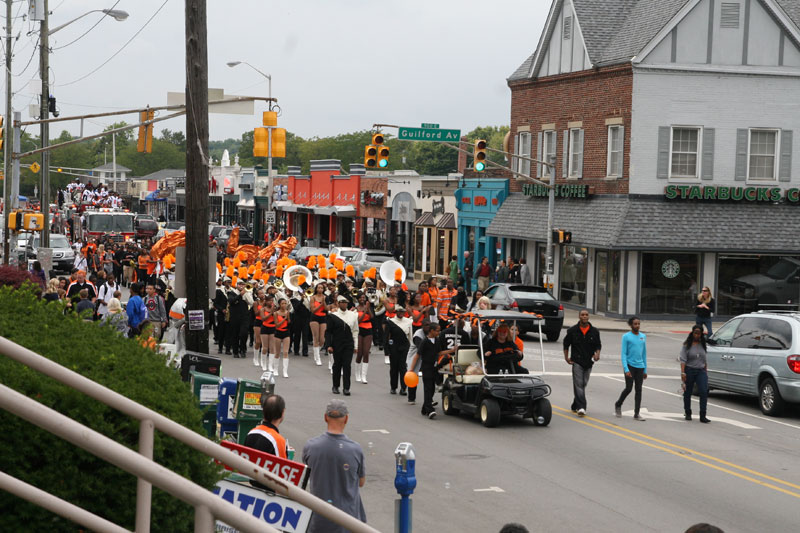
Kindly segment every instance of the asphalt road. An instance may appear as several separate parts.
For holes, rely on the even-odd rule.
[[[569,411],[572,395],[568,366],[564,363],[560,343],[545,343],[546,380],[552,387],[553,419],[548,427],[535,427],[528,419],[506,419],[492,430],[465,416],[448,417],[440,411],[436,421],[420,416],[420,404],[409,406],[405,398],[388,394],[388,368],[381,352],[373,351],[368,384],[354,383],[349,401],[351,412],[347,434],[362,445],[367,456],[367,482],[362,492],[369,523],[382,531],[394,530],[394,449],[399,442],[412,442],[417,452],[417,489],[413,497],[413,521],[416,531],[498,531],[505,522],[516,521],[535,531],[681,531],[696,522],[709,522],[729,531],[796,531],[800,498],[800,463],[797,459],[797,444],[800,433],[800,410],[778,419],[762,416],[754,400],[713,392],[709,407],[710,425],[683,421],[676,356],[683,334],[649,334],[649,374],[644,392],[645,423],[632,420],[633,396],[625,403],[623,419],[613,417],[613,403],[623,387],[619,358],[619,332],[604,334],[605,348],[588,387],[589,416],[579,419]],[[314,366],[312,358],[291,356],[289,379],[278,378],[276,391],[287,399],[286,419],[280,429],[299,453],[306,440],[324,431],[323,408],[332,395],[328,368]],[[261,373],[249,359],[227,359],[223,360],[222,375],[257,379]],[[535,337],[526,338],[526,367],[540,369]]]

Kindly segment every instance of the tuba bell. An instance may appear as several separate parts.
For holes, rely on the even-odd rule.
[[[283,277],[282,283],[288,290],[308,293],[309,289],[313,294],[313,287],[311,287],[311,281],[313,280],[313,276],[311,272],[307,267],[300,265],[293,265],[285,270]],[[301,276],[305,278],[304,283],[300,283]]]
[[[404,281],[406,277],[406,271],[402,264],[394,260],[390,260],[383,263],[380,268],[379,273],[381,279],[387,287],[391,287],[395,285],[401,285]],[[398,269],[401,271],[400,281],[396,280],[396,273]]]

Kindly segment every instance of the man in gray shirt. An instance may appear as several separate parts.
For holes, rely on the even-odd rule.
[[[366,523],[366,516],[359,489],[365,485],[365,458],[361,446],[347,437],[343,432],[348,420],[348,408],[343,400],[331,400],[327,405],[324,417],[327,424],[327,432],[308,441],[303,450],[303,461],[310,469],[310,493],[329,503]],[[315,513],[312,517],[308,529],[308,533],[322,532],[327,533],[346,533],[347,529],[338,525]]]

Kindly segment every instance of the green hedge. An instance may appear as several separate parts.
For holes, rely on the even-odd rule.
[[[201,411],[187,384],[181,382],[178,374],[164,365],[164,358],[105,327],[63,314],[61,304],[41,302],[29,286],[18,290],[3,286],[0,290],[0,335],[87,377],[202,434]],[[96,457],[4,410],[0,410],[0,470],[40,488],[131,530],[135,525],[136,477]],[[0,354],[0,382],[134,450],[138,447],[139,422]],[[156,430],[154,461],[210,490],[220,477],[219,469],[207,457]],[[14,496],[4,493],[0,499],[0,531],[76,531],[80,528],[73,523]],[[154,487],[152,505],[152,531],[193,531],[194,511],[192,507]]]

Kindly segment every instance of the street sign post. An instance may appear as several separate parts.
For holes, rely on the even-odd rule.
[[[424,127],[401,127],[398,128],[398,139],[402,140],[440,142],[458,142],[461,137],[461,132],[457,129],[443,129]],[[430,126],[428,123],[424,126]]]

